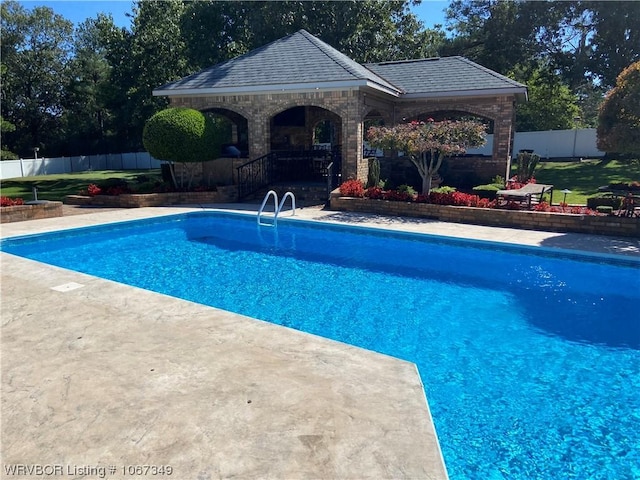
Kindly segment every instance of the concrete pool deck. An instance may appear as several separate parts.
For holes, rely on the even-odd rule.
[[[447,479],[420,378],[414,364],[250,318],[1,253],[1,343],[2,395],[1,434],[2,478],[10,478],[7,468],[49,467],[52,478],[172,478],[181,479],[254,478],[302,479],[313,478],[406,478]],[[577,234],[563,234],[344,213],[305,208],[296,210],[296,218],[371,226],[467,238],[640,257],[640,240]],[[116,210],[7,224],[1,226],[1,238],[193,211],[201,208],[160,207]],[[136,475],[135,465],[172,466],[172,475],[156,475]],[[245,205],[210,205],[234,211],[255,209]],[[48,478],[35,474],[18,478]]]

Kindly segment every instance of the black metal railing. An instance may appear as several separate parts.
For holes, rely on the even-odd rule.
[[[337,146],[330,150],[299,150],[275,151],[237,167],[237,180],[240,200],[245,198],[276,182],[327,182],[328,188],[334,189],[339,183],[342,168],[341,155],[341,148]]]
[[[265,187],[274,182],[275,163],[277,159],[277,155],[273,152],[241,165],[237,169],[237,179],[239,200],[241,200]]]
[[[342,178],[342,147],[343,146],[339,145],[332,148],[332,157],[331,168],[328,169],[327,173],[328,197],[330,192],[339,186],[341,182]]]

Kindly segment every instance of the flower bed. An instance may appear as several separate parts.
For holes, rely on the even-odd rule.
[[[1,197],[0,198],[0,206],[3,207],[8,207],[12,206],[23,205],[25,201],[21,198],[12,198],[4,196],[3,196]]]
[[[423,196],[408,197],[397,193],[384,192],[379,189],[360,189],[354,181],[347,181],[331,194],[330,208],[336,210],[399,216],[419,217],[451,222],[552,231],[588,233],[640,237],[640,218],[626,218],[601,215],[584,207],[552,206],[543,201],[533,211],[521,210],[518,204],[509,204],[507,209],[495,209],[495,202],[478,196],[456,192],[441,193],[433,192],[427,198]]]
[[[493,209],[522,210],[524,206],[519,202],[509,202],[500,206],[495,199],[488,199],[476,194],[470,194],[456,191],[448,187],[431,191],[430,195],[418,195],[411,192],[412,188],[401,188],[394,190],[384,190],[379,187],[371,187],[366,190],[359,180],[348,180],[339,187],[340,195],[349,197],[377,199],[418,203],[427,203],[437,205],[462,206]],[[594,216],[600,214],[595,210],[580,206],[572,206],[562,203],[555,206],[543,201],[533,207],[536,212],[565,213]],[[510,188],[519,188],[525,184],[516,183]]]

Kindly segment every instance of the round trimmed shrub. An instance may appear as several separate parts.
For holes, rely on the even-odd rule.
[[[156,159],[165,161],[182,162],[196,162],[212,160],[219,157],[223,138],[223,130],[218,124],[219,122],[197,110],[184,107],[176,107],[163,110],[155,114],[146,122],[143,132],[143,143],[146,150]]]

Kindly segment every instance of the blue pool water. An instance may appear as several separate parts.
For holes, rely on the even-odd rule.
[[[254,217],[216,213],[198,213],[2,241],[2,251],[243,314],[399,357],[417,363],[451,479],[640,479],[640,261],[551,252],[488,243],[455,241],[446,239],[280,220],[278,228],[257,227]]]

